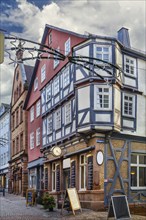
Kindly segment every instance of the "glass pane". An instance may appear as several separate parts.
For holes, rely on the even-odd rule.
[[[100,54],[96,54],[96,58],[98,59],[102,59],[102,55]]]
[[[139,155],[139,163],[141,164],[145,164],[146,166],[146,156],[144,155]]]
[[[81,188],[84,188],[84,166],[82,166],[81,169]]]
[[[103,50],[103,52],[109,52],[109,48],[108,47],[104,47]]]
[[[96,51],[102,51],[102,47],[96,47]]]
[[[137,167],[131,167],[131,186],[137,186]]]
[[[146,167],[140,167],[139,170],[139,186],[142,187],[146,186]]]
[[[81,155],[81,164],[84,164],[84,155]]]
[[[137,164],[137,155],[131,155],[131,163],[136,164]]]

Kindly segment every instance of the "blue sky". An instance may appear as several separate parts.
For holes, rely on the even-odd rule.
[[[0,29],[6,30],[6,34],[10,34],[19,37],[39,42],[41,41],[42,35],[44,30],[45,24],[49,24],[55,26],[83,34],[88,32],[94,34],[108,36],[117,37],[117,32],[121,27],[125,27],[129,29],[130,38],[132,47],[146,52],[146,0],[98,0],[0,0]],[[14,65],[9,65],[10,61],[6,52],[4,63],[0,65],[0,102],[10,103],[13,76],[14,72]],[[5,47],[7,50],[10,46],[9,41],[5,41]],[[31,65],[30,62],[26,62],[27,65]]]

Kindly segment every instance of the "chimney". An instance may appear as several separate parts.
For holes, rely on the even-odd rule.
[[[130,48],[131,47],[130,42],[129,33],[127,28],[123,27],[118,31],[118,39],[123,45],[124,46]]]

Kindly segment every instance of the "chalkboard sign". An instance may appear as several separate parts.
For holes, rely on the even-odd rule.
[[[56,172],[56,191],[59,192],[60,190],[60,167],[61,166],[57,165]]]
[[[68,188],[67,191],[71,206],[73,213],[75,216],[75,212],[73,211],[77,210],[81,210],[82,211],[78,195],[76,189],[77,188]]]
[[[113,196],[112,195],[111,200],[108,212],[108,218],[111,217],[115,217],[115,219],[122,219],[127,218],[125,219],[130,219],[131,217],[129,210],[129,208],[126,196],[125,195],[122,195],[118,196]]]
[[[26,193],[26,206],[29,205],[34,205],[35,203],[35,191],[32,189],[28,189]]]

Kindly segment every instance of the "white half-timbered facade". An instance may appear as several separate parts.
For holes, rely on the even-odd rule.
[[[145,192],[146,188],[146,176],[145,172],[146,166],[146,76],[146,58],[145,53],[132,49],[130,43],[128,31],[125,27],[118,31],[118,38],[90,35],[82,42],[72,47],[72,53],[68,58],[68,62],[47,82],[41,90],[42,126],[42,151],[47,158],[45,163],[46,175],[51,177],[50,183],[47,176],[47,187],[54,195],[69,187],[76,187],[83,207],[90,207],[94,209],[98,206],[100,208],[108,204],[111,195],[115,195],[117,193],[126,194],[129,202],[137,201],[142,202],[146,202],[146,196]],[[61,157],[55,157],[50,153],[53,146],[58,146],[62,149],[62,153]],[[103,155],[100,159],[98,155]],[[89,200],[93,202],[92,205]]]

